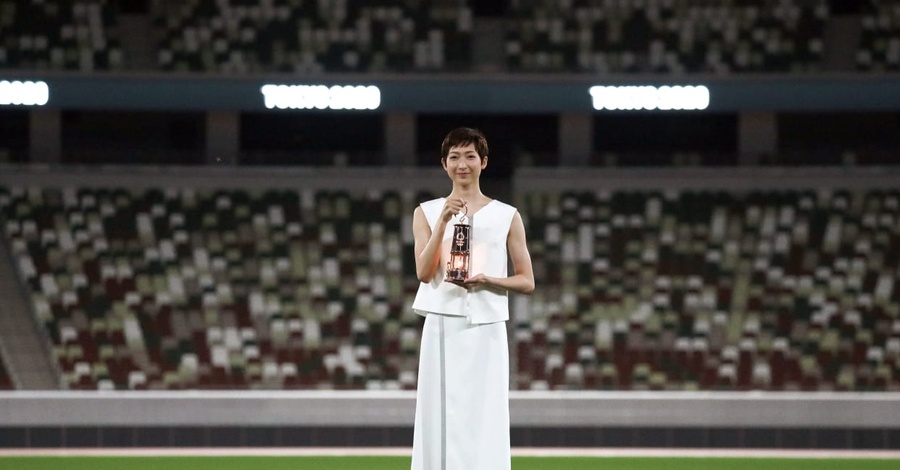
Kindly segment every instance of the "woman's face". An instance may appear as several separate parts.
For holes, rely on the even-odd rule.
[[[486,167],[487,161],[487,157],[481,157],[475,148],[473,144],[452,147],[443,162],[443,165],[453,183],[468,184],[477,182],[480,176],[481,171]]]

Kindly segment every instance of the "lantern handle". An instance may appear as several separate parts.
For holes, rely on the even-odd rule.
[[[467,210],[468,212],[467,204],[464,204],[463,208],[462,209],[462,213],[459,217],[459,222],[461,223],[465,223],[467,219]]]

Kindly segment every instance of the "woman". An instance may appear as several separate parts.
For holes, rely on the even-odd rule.
[[[413,225],[417,276],[421,283],[413,305],[414,312],[425,316],[420,355],[412,466],[413,470],[501,470],[510,468],[509,410],[508,401],[509,377],[509,355],[505,321],[509,319],[507,292],[531,293],[534,289],[534,278],[522,220],[515,208],[487,196],[480,189],[479,179],[488,162],[488,144],[483,134],[475,129],[461,128],[449,132],[441,146],[441,162],[453,185],[449,196],[422,203],[414,212]],[[444,281],[454,224],[461,221],[471,225],[469,278],[458,282]],[[509,275],[507,260],[512,260],[513,274]]]

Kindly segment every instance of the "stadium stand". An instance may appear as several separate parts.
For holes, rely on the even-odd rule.
[[[531,298],[516,298],[514,329],[519,389],[753,390],[896,390],[900,387],[898,361],[898,288],[896,276],[900,239],[897,223],[900,193],[893,191],[824,191],[701,192],[697,191],[535,192],[523,194],[518,202],[528,224],[536,275],[545,285]]]
[[[123,61],[122,49],[115,33],[116,18],[114,6],[106,0],[80,0],[72,2],[30,1],[11,1],[0,3],[0,68],[14,68],[38,70],[69,70],[85,71],[121,69]]]
[[[411,248],[400,232],[405,216],[413,211],[415,194],[326,192],[304,193],[273,191],[258,195],[240,191],[205,192],[154,190],[139,192],[110,188],[60,190],[16,189],[3,195],[6,230],[23,279],[31,288],[35,313],[52,339],[55,355],[71,389],[292,388],[414,388],[419,318],[403,307],[418,285],[404,273],[400,261]]]
[[[8,188],[0,199],[7,237],[40,322],[45,325],[67,384],[74,389],[414,389],[419,320],[408,308],[417,287],[406,226],[415,203],[430,195],[407,192],[193,190],[90,188],[57,190],[33,188]],[[532,297],[514,296],[512,330],[515,388],[526,390],[897,390],[900,386],[897,267],[900,262],[900,195],[897,191],[836,189],[817,191],[524,191],[517,201],[527,225],[535,272],[542,285]]]
[[[830,10],[826,0],[769,0],[763,4],[739,1],[720,2],[657,0],[622,2],[607,0],[571,0],[564,2],[530,1],[513,3],[510,18],[501,23],[506,32],[505,49],[507,67],[514,72],[560,72],[661,73],[806,72],[819,70],[824,54],[823,37]],[[361,5],[343,0],[319,2],[218,0],[193,0],[186,2],[155,4],[152,13],[160,39],[156,53],[161,70],[230,73],[288,72],[295,73],[432,71],[467,71],[473,68],[473,10],[461,2],[382,0]],[[74,70],[115,70],[123,68],[123,52],[117,28],[118,6],[106,0],[84,0],[65,5],[37,0],[4,3],[0,12],[0,66],[10,68]],[[892,6],[872,1],[862,18],[864,30],[856,61],[860,70],[895,69],[897,61],[892,32],[896,29]]]
[[[380,0],[363,4],[341,0],[306,2],[279,0],[252,2],[237,0],[194,0],[170,5],[158,12],[157,22],[163,30],[164,37],[159,50],[159,65],[164,70],[186,70],[230,73],[267,72],[319,73],[332,72],[424,71],[467,69],[470,59],[472,20],[471,9],[454,2]]]
[[[588,1],[570,0],[565,2],[549,1],[520,2],[515,10],[506,45],[507,62],[510,70],[526,72],[548,72],[571,71],[611,73],[684,73],[703,72],[721,74],[736,72],[799,72],[817,70],[823,57],[823,37],[825,24],[829,16],[828,2],[823,0],[771,0],[764,2],[729,1],[725,2],[654,0],[623,2],[608,0]]]
[[[900,70],[900,2],[869,0],[862,3],[861,23],[862,29],[859,46],[856,55],[857,69],[861,71],[895,71]]]
[[[708,2],[704,0],[640,0],[626,3],[612,0],[512,1],[506,18],[496,24],[506,35],[502,43],[483,46],[503,48],[509,72],[693,73],[800,73],[822,71],[825,54],[825,28],[832,16],[828,0],[785,0]],[[380,0],[363,5],[345,0],[306,2],[291,0],[192,0],[185,2],[153,2],[149,12],[153,19],[157,67],[161,70],[226,73],[438,72],[474,70],[473,33],[477,19],[467,3],[449,0]],[[0,68],[35,70],[109,71],[124,69],[125,60],[119,23],[120,6],[112,0],[81,0],[67,4],[36,0],[0,4]],[[870,0],[861,3],[860,30],[855,59],[858,71],[891,71],[900,68],[900,43],[897,39],[898,3]]]

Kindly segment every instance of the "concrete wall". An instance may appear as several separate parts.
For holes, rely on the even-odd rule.
[[[350,391],[346,392],[304,391],[32,392],[0,392],[0,447],[53,447],[304,446],[411,446],[415,403],[414,392]],[[624,392],[512,392],[510,400],[512,445],[534,447],[765,447],[774,448],[897,449],[900,443],[900,393]]]

